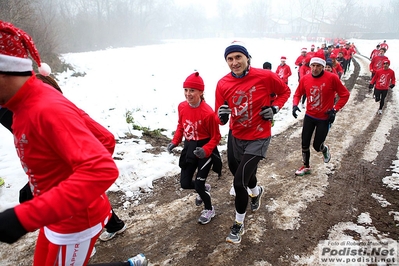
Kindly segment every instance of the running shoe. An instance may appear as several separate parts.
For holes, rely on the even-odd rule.
[[[330,150],[329,152],[329,147],[326,145],[324,145],[325,147],[324,151],[322,152],[323,154],[323,158],[325,163],[328,163],[330,161],[331,157]]]
[[[144,254],[141,253],[137,255],[127,260],[129,261],[130,266],[146,266],[148,265],[148,261]]]
[[[206,210],[206,209],[201,212],[201,216],[199,217],[198,222],[201,224],[206,224],[210,222],[211,220],[215,215],[215,211],[213,206],[212,205],[212,210]]]
[[[124,232],[127,228],[126,223],[121,229],[115,232],[109,232],[105,231],[100,235],[99,239],[103,241],[108,241],[112,239],[118,234],[120,234]]]
[[[295,172],[295,175],[300,176],[302,176],[306,174],[311,174],[311,169],[310,167],[308,168],[304,166],[303,166]]]
[[[259,186],[259,194],[257,196],[251,197],[251,203],[250,201],[251,209],[254,212],[258,210],[260,208],[261,200],[262,194],[263,196],[264,188],[261,186]]]
[[[227,235],[226,241],[232,243],[237,244],[241,242],[241,237],[244,233],[244,225],[243,223],[239,223],[235,221],[232,227],[231,226],[231,231],[228,236]]]

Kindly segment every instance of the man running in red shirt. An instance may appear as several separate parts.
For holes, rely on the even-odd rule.
[[[337,75],[323,70],[327,62],[323,58],[317,57],[313,57],[310,62],[312,73],[307,75],[300,79],[299,83],[293,98],[293,108],[292,115],[297,118],[298,105],[302,95],[307,94],[307,101],[306,112],[303,120],[302,137],[302,151],[303,165],[294,174],[300,176],[311,173],[310,160],[310,145],[312,136],[314,132],[313,148],[318,152],[322,152],[325,164],[329,162],[331,157],[329,147],[324,143],[331,125],[334,121],[336,112],[342,109],[348,100],[350,95],[348,90],[341,82]],[[338,102],[333,101],[337,93],[339,97]]]

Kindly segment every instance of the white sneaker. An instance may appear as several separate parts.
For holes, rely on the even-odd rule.
[[[210,222],[211,220],[215,215],[215,211],[213,206],[212,205],[212,210],[206,210],[206,209],[201,212],[201,216],[199,217],[198,222],[201,224],[206,224]]]
[[[382,110],[378,110],[377,114],[378,113],[380,116],[382,114]]]
[[[136,256],[129,259],[128,260],[130,266],[146,266],[148,265],[148,261],[145,256],[145,255],[141,253],[137,255]]]
[[[110,232],[105,231],[100,235],[99,239],[103,241],[108,241],[112,239],[118,234],[120,234],[124,232],[127,228],[126,223],[125,223],[124,227],[121,229],[115,232],[110,233]]]

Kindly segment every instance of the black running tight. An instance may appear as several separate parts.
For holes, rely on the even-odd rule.
[[[237,212],[243,215],[246,211],[248,203],[248,194],[247,187],[252,188],[256,186],[257,182],[256,173],[258,164],[262,157],[248,154],[244,154],[235,174],[234,179],[234,187],[236,195],[235,200],[235,207]]]
[[[310,157],[310,146],[312,135],[315,130],[313,145],[313,147],[317,153],[324,149],[324,142],[327,136],[329,129],[330,125],[328,120],[321,120],[315,119],[305,115],[303,122],[302,137],[302,153],[304,165],[309,168],[310,161],[309,163]]]

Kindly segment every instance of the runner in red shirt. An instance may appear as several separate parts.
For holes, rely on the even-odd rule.
[[[383,62],[388,59],[385,55],[386,49],[384,48],[380,48],[379,53],[377,56],[374,56],[369,65],[369,68],[371,73],[371,77],[372,79],[376,72],[376,71],[383,68]]]
[[[300,78],[300,70],[301,66],[305,64],[306,57],[307,53],[307,48],[302,48],[301,51],[301,55],[296,59],[295,64],[298,67],[296,67],[298,70],[298,82]]]
[[[382,114],[382,108],[383,108],[388,91],[389,88],[393,89],[395,86],[396,80],[395,76],[395,72],[391,69],[389,68],[390,64],[390,60],[386,59],[383,62],[383,68],[376,71],[376,72],[370,83],[369,88],[372,89],[374,85],[375,86],[374,93],[375,100],[376,102],[380,102],[379,107],[378,114]]]
[[[286,57],[284,56],[282,56],[280,60],[281,60],[281,62],[279,66],[278,66],[276,70],[276,74],[280,77],[282,81],[288,85],[288,79],[292,74],[290,67],[286,63]]]
[[[294,174],[301,176],[311,173],[310,160],[310,145],[312,136],[314,132],[313,148],[318,152],[322,152],[325,164],[329,162],[331,157],[329,147],[324,143],[327,136],[330,126],[334,121],[336,112],[343,108],[349,98],[349,92],[336,75],[323,70],[326,64],[325,59],[318,57],[312,57],[310,64],[312,73],[303,77],[299,82],[298,87],[295,92],[293,99],[293,116],[297,118],[298,105],[302,95],[307,94],[307,104],[305,116],[303,121],[302,138],[302,150],[303,166],[298,169]],[[338,102],[333,101],[337,93],[339,97]]]
[[[40,74],[48,75],[51,71],[47,65],[42,63],[38,52],[31,37],[21,30],[6,22],[0,21],[0,42],[3,46],[0,52],[0,104],[14,113],[12,129],[14,137],[15,147],[23,168],[28,177],[34,198],[0,213],[0,242],[13,243],[28,232],[39,230],[33,262],[33,266],[68,265],[82,266],[87,264],[96,241],[111,215],[111,208],[106,191],[118,177],[118,169],[109,151],[92,133],[94,124],[88,121],[88,116],[60,93],[34,76],[31,56],[38,66]],[[143,265],[147,264],[144,254],[140,254],[126,262],[115,263],[111,265],[128,265],[137,261]]]
[[[271,122],[274,116],[284,105],[290,95],[290,89],[274,72],[251,67],[249,63],[251,58],[243,43],[235,41],[225,49],[224,58],[231,71],[217,82],[215,94],[215,105],[221,124],[226,124],[230,115],[230,126],[232,133],[232,149],[238,164],[234,177],[235,201],[235,220],[226,241],[237,244],[241,242],[241,237],[244,231],[244,221],[249,199],[248,189],[252,192],[250,205],[253,212],[258,210],[264,189],[257,184],[256,172],[259,161],[265,158],[267,150],[271,137]],[[270,107],[270,102],[275,96],[274,104]]]
[[[181,171],[180,181],[182,189],[195,189],[198,194],[196,201],[197,206],[204,204],[204,208],[198,220],[200,224],[208,224],[215,215],[215,209],[211,202],[210,189],[210,185],[205,183],[212,166],[219,166],[217,172],[221,175],[221,164],[220,155],[217,146],[221,138],[219,130],[219,122],[215,113],[212,109],[205,101],[204,96],[204,82],[197,71],[187,77],[183,84],[185,100],[178,105],[178,124],[173,139],[167,148],[170,153],[184,138],[184,147],[181,153],[179,164]],[[195,180],[192,179],[195,173]]]
[[[371,51],[370,60],[371,60],[376,56],[378,56],[380,52],[380,44],[378,44],[375,49],[373,49],[372,53]]]

